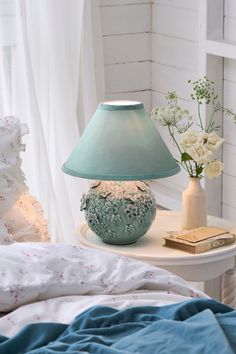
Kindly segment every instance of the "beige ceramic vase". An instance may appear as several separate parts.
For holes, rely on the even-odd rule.
[[[201,179],[199,178],[189,177],[189,184],[186,190],[183,191],[182,196],[182,229],[187,230],[207,225],[207,198],[205,190],[201,187]]]

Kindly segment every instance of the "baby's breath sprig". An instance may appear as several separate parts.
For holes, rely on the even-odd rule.
[[[214,156],[215,152],[219,149],[224,140],[216,134],[215,130],[221,128],[215,124],[215,114],[219,111],[233,117],[236,123],[236,115],[230,110],[222,106],[217,100],[217,96],[215,93],[215,87],[214,82],[205,77],[194,81],[190,80],[188,81],[192,86],[191,99],[197,102],[199,123],[200,130],[191,130],[193,124],[191,115],[187,109],[181,107],[178,103],[178,97],[175,91],[169,92],[166,96],[167,106],[161,107],[153,107],[151,114],[152,118],[157,121],[164,127],[166,127],[175,146],[176,146],[181,158],[175,160],[188,172],[189,176],[197,178],[202,176],[203,172],[209,179],[220,175],[223,169],[223,165],[221,161],[216,160]],[[203,124],[201,113],[201,107],[203,103],[211,106],[212,112],[206,128]]]
[[[196,100],[198,105],[198,113],[199,121],[201,129],[205,131],[206,133],[210,133],[219,129],[221,127],[218,125],[216,125],[215,119],[215,115],[218,111],[224,113],[229,116],[232,116],[236,123],[236,116],[231,110],[224,107],[217,101],[218,96],[215,92],[215,83],[204,76],[204,77],[195,81],[189,80],[188,83],[192,84],[193,91],[191,95],[192,100]],[[204,103],[208,105],[211,104],[212,112],[208,123],[206,127],[204,128],[201,116],[201,105]]]
[[[189,80],[188,83],[192,84],[193,91],[191,95],[192,100],[196,100],[197,101],[198,109],[198,116],[201,129],[204,130],[204,128],[201,116],[201,105],[204,103],[208,104],[212,103],[213,107],[218,96],[215,94],[214,83],[214,82],[210,80],[205,76],[204,77],[195,81]],[[210,131],[214,130],[214,126],[212,123],[214,114],[213,114],[210,120],[210,122],[206,131]]]
[[[176,91],[170,91],[172,92],[168,92],[168,93],[165,97],[169,106],[176,106],[177,104],[177,99],[178,99]]]
[[[197,100],[198,104],[200,104],[201,105],[204,101],[207,105],[208,104],[215,101],[218,97],[215,93],[214,85],[215,85],[213,81],[209,80],[205,75],[205,77],[197,80],[196,81],[188,80],[188,83],[192,84],[193,90],[191,97],[193,100]]]

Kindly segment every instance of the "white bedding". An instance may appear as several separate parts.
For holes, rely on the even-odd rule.
[[[164,270],[145,263],[108,253],[77,246],[73,246],[62,244],[17,244],[7,246],[0,246],[0,312],[11,312],[0,318],[0,333],[7,336],[12,336],[24,325],[35,322],[58,322],[69,323],[74,317],[88,308],[95,305],[104,305],[119,308],[148,305],[163,305],[186,300],[193,297],[208,297],[197,290],[190,288],[184,280]]]

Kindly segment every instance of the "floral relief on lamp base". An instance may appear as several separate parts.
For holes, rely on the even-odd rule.
[[[154,196],[146,183],[141,181],[133,182],[107,181],[99,181],[93,183],[87,195],[83,195],[81,202],[81,210],[84,210],[86,220],[90,228],[106,243],[118,245],[122,245],[131,244],[135,242],[146,233],[155,219],[156,211],[156,204]]]

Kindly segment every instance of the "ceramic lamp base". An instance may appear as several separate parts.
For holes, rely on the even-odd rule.
[[[156,205],[155,198],[146,183],[141,181],[133,182],[105,181],[98,181],[93,183],[87,195],[83,195],[81,203],[81,210],[84,210],[86,220],[90,228],[101,238],[103,242],[116,245],[125,245],[134,243],[147,232],[155,218],[156,212]]]

